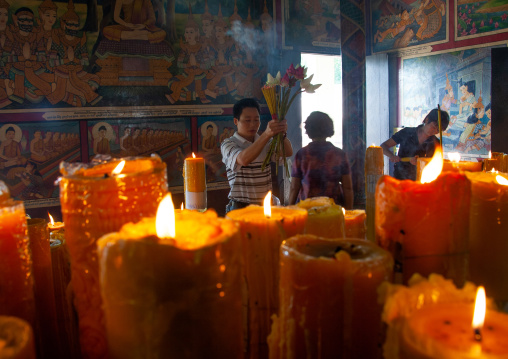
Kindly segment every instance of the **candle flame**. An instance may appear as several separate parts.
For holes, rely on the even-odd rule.
[[[193,151],[192,153],[192,157],[195,158],[197,157],[195,155]]]
[[[50,222],[53,227],[54,224],[54,220],[50,213],[48,211],[48,217],[49,215]]]
[[[122,160],[115,168],[112,172],[112,174],[116,175],[121,173],[125,165],[125,160]]]
[[[500,175],[497,175],[496,177],[496,181],[500,184],[506,186],[508,186],[508,179],[507,179],[504,177]]]
[[[180,208],[183,212],[184,208],[184,204],[185,203],[181,202],[181,207]]]
[[[498,173],[498,171],[494,168],[492,168],[490,172],[493,173]]]
[[[344,207],[343,207],[342,206],[342,210],[344,217],[346,213],[346,211]]]
[[[453,152],[448,154],[448,157],[451,162],[455,162],[456,163],[460,162],[460,157],[461,159],[460,153],[456,152]]]
[[[175,238],[176,233],[175,228],[175,216],[174,205],[172,200],[171,193],[168,193],[163,199],[160,203],[157,211],[156,218],[156,233],[159,238]]]
[[[422,172],[421,179],[421,183],[429,183],[435,180],[439,176],[442,171],[443,165],[442,151],[440,147],[437,146],[434,154],[431,161],[424,168]]]
[[[485,315],[486,311],[486,296],[484,287],[480,286],[477,290],[476,298],[475,302],[474,313],[472,324],[473,329],[481,329],[484,324]]]
[[[487,158],[491,159],[492,157],[492,153],[493,152],[489,151],[489,157]]]
[[[264,213],[266,217],[270,218],[271,216],[271,196],[272,192],[270,190],[265,197],[264,202]]]

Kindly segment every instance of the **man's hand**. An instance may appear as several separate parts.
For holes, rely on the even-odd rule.
[[[273,137],[279,133],[283,133],[287,132],[287,122],[285,119],[281,121],[280,121],[273,119],[268,123],[267,127],[264,132],[267,136],[272,137]]]
[[[401,160],[399,156],[395,156],[395,155],[391,157],[388,159],[392,162],[397,163],[395,162],[400,162]]]

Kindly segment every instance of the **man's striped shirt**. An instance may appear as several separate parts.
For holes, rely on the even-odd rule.
[[[222,142],[221,146],[222,160],[226,167],[229,184],[231,189],[227,198],[242,202],[257,204],[261,205],[264,198],[268,192],[272,189],[270,165],[267,165],[263,171],[260,169],[268,151],[271,141],[267,144],[255,160],[246,166],[242,166],[237,163],[237,158],[240,152],[249,147],[252,143],[235,132],[235,134]],[[255,141],[260,137],[256,134]]]

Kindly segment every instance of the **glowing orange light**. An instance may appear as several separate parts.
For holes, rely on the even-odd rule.
[[[460,162],[460,157],[461,159],[460,153],[456,152],[452,152],[454,153],[449,153],[448,156],[450,161],[453,162],[457,163]]]
[[[345,216],[346,212],[345,208],[342,208],[343,215]]]
[[[477,290],[476,298],[475,302],[474,313],[472,322],[472,326],[474,330],[482,329],[484,322],[486,310],[486,296],[484,287],[480,286]]]
[[[54,225],[54,220],[50,213],[48,211],[48,215],[50,220],[50,223],[53,227]]]
[[[195,155],[193,151],[192,153],[192,157],[195,158],[197,157]]]
[[[264,200],[264,215],[269,218],[271,217],[271,196],[272,192],[270,191],[269,191]]]
[[[175,226],[175,213],[171,193],[168,193],[163,199],[160,203],[157,211],[156,218],[156,232],[158,237],[162,239],[165,238],[175,238],[176,233]]]
[[[498,173],[498,171],[494,168],[492,168],[490,172],[493,173]]]
[[[496,181],[500,184],[504,186],[508,186],[508,179],[507,179],[504,177],[500,175],[497,175],[496,177]]]
[[[181,207],[180,208],[183,212],[184,208],[184,204],[185,203],[181,202]]]
[[[121,173],[125,165],[125,160],[122,160],[115,168],[112,172],[112,174],[116,175]]]
[[[439,176],[442,171],[443,165],[442,149],[438,146],[436,149],[431,161],[423,168],[421,179],[421,183],[428,183],[433,181]]]
[[[489,153],[489,157],[487,158],[491,159],[492,158],[492,154],[490,150]]]

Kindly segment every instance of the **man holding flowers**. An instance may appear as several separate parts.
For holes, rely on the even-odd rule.
[[[263,165],[275,136],[279,135],[286,157],[291,156],[293,151],[291,143],[286,136],[287,128],[287,122],[284,118],[280,121],[275,117],[269,122],[266,128],[262,133],[258,134],[260,123],[260,108],[258,102],[254,99],[246,98],[237,102],[233,108],[234,123],[237,127],[237,131],[230,137],[222,142],[221,146],[222,160],[226,166],[228,179],[231,189],[228,197],[230,201],[226,208],[226,213],[231,210],[245,207],[250,204],[256,204],[261,205],[266,194],[272,189],[271,174],[270,166]]]

